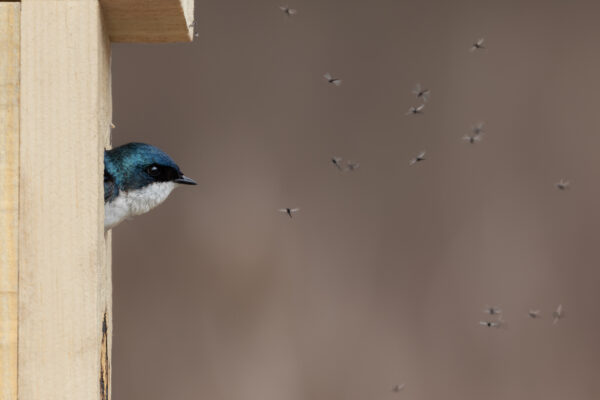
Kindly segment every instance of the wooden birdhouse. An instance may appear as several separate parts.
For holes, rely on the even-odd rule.
[[[193,0],[23,0],[19,2],[0,2],[0,400],[102,400],[110,398],[110,362],[112,322],[110,234],[104,233],[103,170],[103,151],[109,145],[111,121],[111,42],[136,42],[159,43],[192,41]]]

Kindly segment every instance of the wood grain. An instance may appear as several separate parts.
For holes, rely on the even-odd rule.
[[[194,0],[101,0],[103,11],[107,21],[107,27],[111,41],[116,42],[155,43],[182,42],[190,42],[193,38],[193,28],[189,28],[194,18]]]
[[[110,261],[103,226],[103,150],[107,140],[111,118],[110,85],[110,46],[98,1],[22,0],[21,5],[21,115],[19,214],[19,303],[18,382],[19,400],[92,399],[109,398],[109,384],[105,383],[105,393],[101,391],[101,378],[108,379],[111,370],[102,369],[103,363],[109,366],[111,311]],[[105,314],[108,327],[104,329]]]
[[[18,235],[19,201],[19,80],[20,58],[20,3],[8,2],[0,4],[0,400],[17,400],[17,331],[18,309]]]

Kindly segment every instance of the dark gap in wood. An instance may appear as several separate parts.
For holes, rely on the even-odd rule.
[[[101,356],[100,365],[100,396],[101,400],[109,400],[109,367],[108,340],[108,333],[107,312],[105,311],[103,315],[102,328]]]

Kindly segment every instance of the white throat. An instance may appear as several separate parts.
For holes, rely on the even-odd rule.
[[[146,213],[160,204],[166,199],[176,186],[175,182],[154,182],[143,188],[120,193],[113,201],[105,204],[105,230],[111,229],[124,220],[134,216]]]

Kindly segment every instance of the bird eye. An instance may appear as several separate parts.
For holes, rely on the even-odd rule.
[[[155,177],[156,177],[160,174],[160,170],[158,166],[154,165],[147,167],[146,171],[150,176]]]

